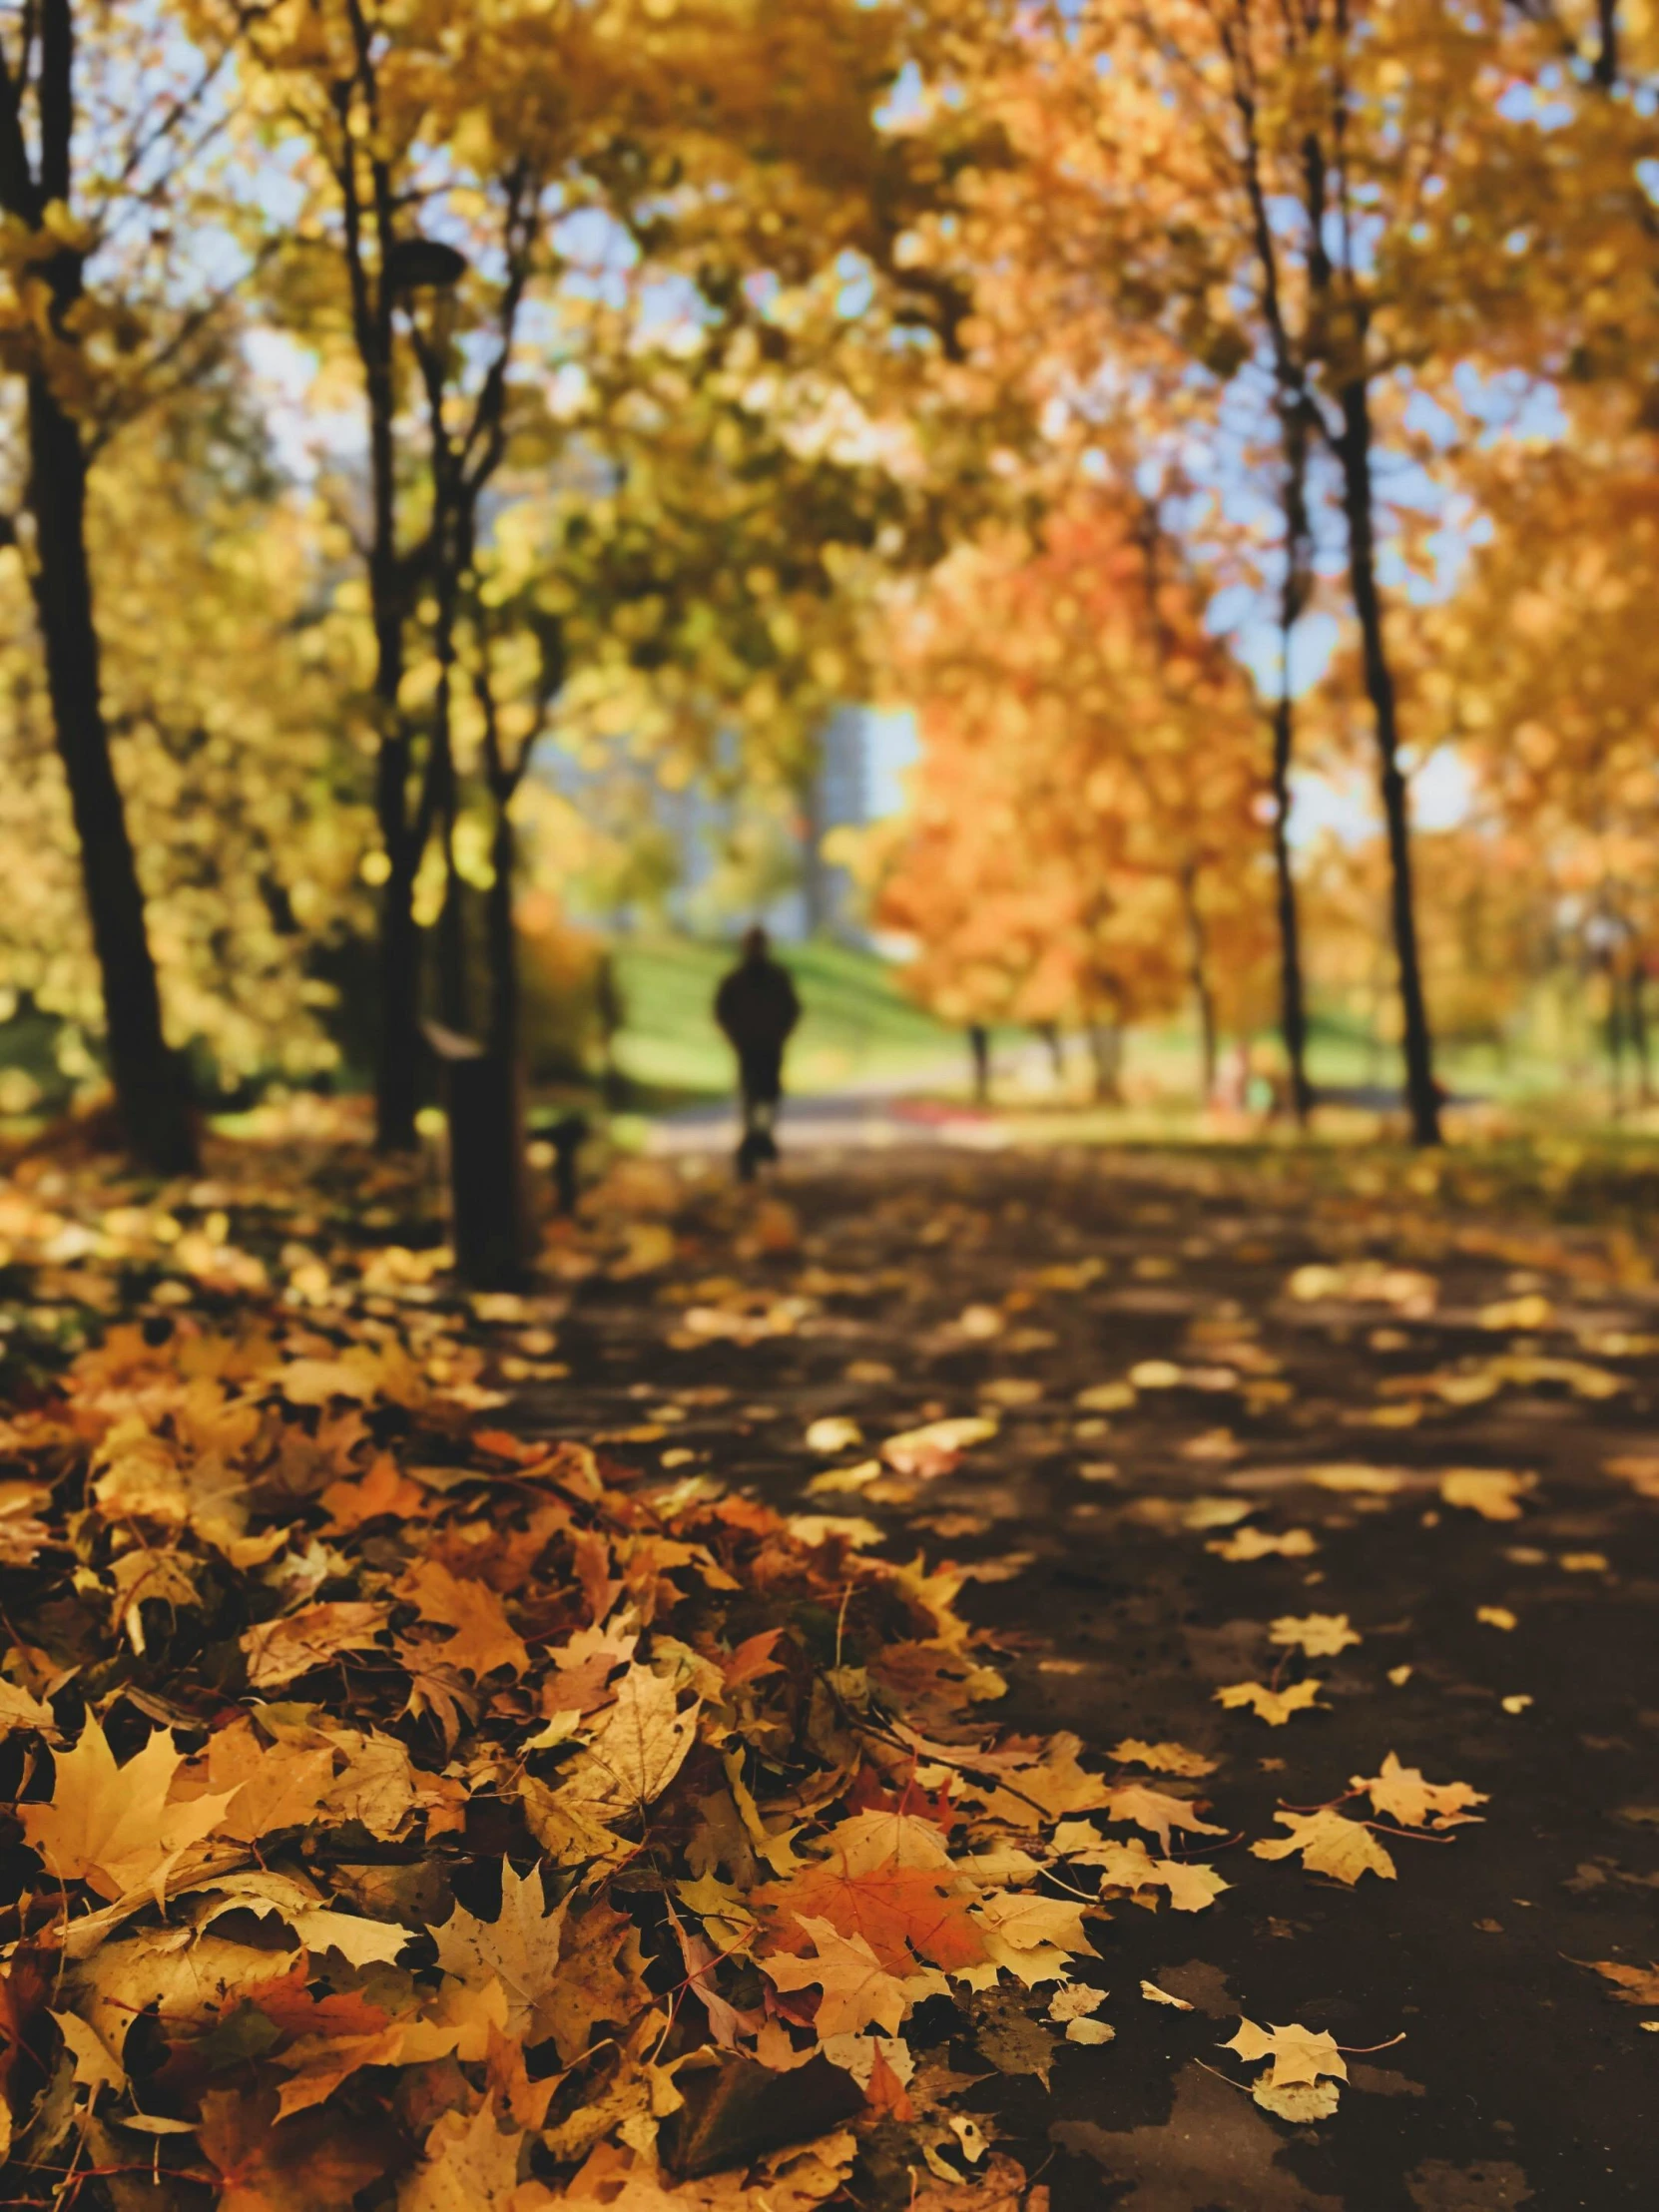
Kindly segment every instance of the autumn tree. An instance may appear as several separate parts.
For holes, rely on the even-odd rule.
[[[1462,11],[1325,0],[1274,10],[1247,0],[1156,0],[1156,5],[1056,7],[1033,29],[1023,54],[987,72],[981,87],[1021,158],[980,196],[978,232],[936,246],[950,266],[986,266],[980,313],[1001,332],[1018,308],[1051,339],[1057,400],[1096,388],[1102,377],[1132,384],[1159,360],[1185,364],[1176,387],[1266,392],[1257,410],[1280,424],[1286,523],[1280,618],[1298,612],[1310,462],[1331,482],[1341,511],[1391,872],[1390,912],[1413,1135],[1431,1142],[1438,1120],[1412,888],[1407,792],[1382,570],[1391,518],[1379,488],[1385,450],[1407,448],[1410,395],[1439,388],[1464,364],[1565,371],[1572,343],[1593,323],[1603,342],[1637,303],[1618,251],[1638,230],[1634,172],[1642,134],[1625,119],[1591,125],[1542,98],[1555,46],[1497,1]],[[1292,723],[1282,696],[1275,756],[1285,759]]]
[[[138,864],[112,749],[88,533],[89,474],[120,424],[159,392],[177,387],[215,346],[218,301],[203,289],[175,241],[193,159],[212,132],[224,48],[188,46],[160,14],[113,10],[90,0],[45,0],[5,10],[0,26],[0,207],[5,216],[0,357],[20,387],[26,452],[17,493],[22,511],[7,527],[25,565],[42,645],[54,735],[80,851],[85,899],[100,976],[109,1067],[129,1141],[144,1164],[167,1173],[190,1168],[197,1154],[186,1075],[168,1040]]]
[[[1116,1027],[1190,997],[1201,1034],[1203,1095],[1213,1090],[1222,1025],[1240,1022],[1242,979],[1262,955],[1268,923],[1259,811],[1264,796],[1253,699],[1243,674],[1205,624],[1206,597],[1150,500],[1131,486],[1081,495],[1047,519],[1035,544],[1004,536],[960,551],[927,583],[895,659],[895,686],[916,705],[923,750],[911,820],[890,833],[877,913],[921,940],[912,980],[931,1005],[960,1019],[1073,1020]]]
[[[312,1077],[334,1063],[318,957],[360,920],[357,872],[372,826],[338,701],[350,677],[350,644],[329,603],[329,536],[308,500],[276,481],[238,380],[228,378],[147,413],[141,425],[119,436],[88,484],[87,545],[99,616],[102,713],[119,756],[149,934],[175,1033],[225,1087],[258,1076]],[[16,555],[0,566],[4,680],[0,685],[0,842],[9,894],[0,921],[0,981],[64,1028],[64,1048],[79,1060],[103,1023],[100,970],[80,883],[71,791],[52,750],[52,701],[28,625],[27,586]]]

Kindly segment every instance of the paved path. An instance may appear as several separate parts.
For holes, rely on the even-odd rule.
[[[1411,1195],[1395,1205],[1283,1162],[1261,1170],[1223,1157],[967,1156],[935,1149],[860,1153],[830,1174],[801,1159],[751,1198],[710,1177],[688,1187],[673,1275],[581,1286],[560,1339],[573,1376],[530,1412],[564,1434],[612,1433],[616,1452],[675,1480],[700,1470],[790,1506],[861,1516],[896,1558],[953,1556],[970,1576],[963,1603],[1002,1638],[1006,1726],[1074,1730],[1097,1760],[1123,1736],[1180,1740],[1219,1761],[1199,1801],[1224,1833],[1197,1846],[1233,1887],[1201,1915],[1114,1906],[1096,1969],[1114,2042],[1061,2049],[1049,2086],[1022,2068],[1021,2014],[1047,2000],[1012,1988],[985,2004],[976,2037],[929,2054],[974,2081],[984,2117],[1053,2188],[1056,2212],[1615,2212],[1654,2204],[1659,2008],[1625,2005],[1584,1960],[1642,1966],[1659,1956],[1659,1304],[1600,1233],[1553,1230],[1523,1198],[1488,1188],[1479,1214]],[[1392,1840],[1393,1880],[1364,1875],[1357,1890],[1251,1854],[1284,1809],[1327,1805],[1392,1753],[1436,1783],[1467,1782],[1491,1801],[1447,1842]],[[1352,2055],[1339,2113],[1315,2126],[1287,2126],[1250,2102],[1225,2043],[1242,2017],[1329,2030]],[[803,1441],[816,1415],[852,1414],[868,1440],[828,1463],[848,1466],[899,1427],[984,1406],[1001,1428],[937,1481],[809,1489],[827,1465]],[[1270,1621],[1347,1612],[1364,1641],[1308,1668],[1322,1706],[1274,1728],[1214,1700],[1229,1683],[1276,1679]],[[1517,1475],[1511,1520],[1447,1504],[1440,1478],[1456,1467]],[[899,1110],[865,1102],[803,1110],[804,1127],[913,1130]],[[1245,1524],[1306,1548],[1234,1561],[1211,1548]],[[871,2168],[859,2202],[899,2212],[903,2189]],[[1183,1998],[1186,2011],[1142,1999],[1143,1979]],[[1095,1410],[1079,1392],[1127,1382]]]

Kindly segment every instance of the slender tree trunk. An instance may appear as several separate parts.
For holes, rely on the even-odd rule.
[[[1604,955],[1603,964],[1606,986],[1605,1038],[1609,1069],[1610,1111],[1615,1120],[1622,1119],[1625,1108],[1624,1081],[1624,1029],[1622,990],[1616,955],[1610,951]]]
[[[1123,1103],[1121,1083],[1123,1052],[1123,1029],[1119,1021],[1091,1019],[1086,1028],[1094,1070],[1094,1088],[1096,1103],[1118,1105]]]
[[[524,1108],[519,1046],[520,999],[513,904],[514,840],[506,796],[498,795],[492,849],[494,876],[485,904],[491,992],[487,1040],[479,1056],[452,1066],[450,1129],[457,1271],[475,1289],[512,1290],[524,1282],[531,1256],[531,1224],[524,1174]]]
[[[1207,1107],[1214,1098],[1217,1078],[1219,1045],[1217,1013],[1209,978],[1208,946],[1201,913],[1197,901],[1195,872],[1190,866],[1183,869],[1180,880],[1189,940],[1189,974],[1200,1023],[1202,1102]]]
[[[1065,1075],[1065,1059],[1063,1043],[1058,1023],[1054,1021],[1044,1021],[1034,1025],[1038,1036],[1046,1047],[1049,1055],[1052,1075],[1057,1085],[1064,1082]]]
[[[973,1097],[976,1104],[982,1106],[989,1104],[991,1083],[990,1043],[988,1030],[985,1025],[976,1023],[968,1026],[967,1034],[972,1068]]]
[[[1281,1027],[1290,1076],[1289,1101],[1297,1127],[1306,1129],[1314,1101],[1307,1070],[1307,1016],[1298,899],[1289,838],[1292,801],[1290,778],[1294,755],[1295,723],[1291,659],[1293,635],[1307,596],[1309,529],[1306,490],[1307,464],[1307,425],[1302,411],[1291,397],[1283,405],[1286,454],[1284,574],[1281,595],[1280,687],[1274,715],[1272,764],[1273,831],[1281,969]]]
[[[1422,981],[1415,920],[1407,791],[1398,758],[1398,722],[1392,676],[1386,653],[1382,596],[1377,576],[1370,398],[1367,380],[1360,376],[1343,388],[1343,433],[1339,446],[1349,540],[1351,587],[1362,638],[1366,683],[1375,721],[1380,787],[1390,864],[1390,908],[1402,1021],[1406,1100],[1412,1142],[1423,1147],[1441,1142],[1438,1095]]]
[[[485,903],[485,935],[490,995],[486,1033],[480,1050],[449,1067],[451,1177],[457,1271],[474,1289],[511,1290],[523,1282],[532,1256],[533,1238],[525,1175],[524,1108],[520,1045],[521,999],[514,906],[516,844],[509,807],[528,760],[527,747],[511,767],[504,758],[487,671],[478,671],[473,682],[484,723],[485,778],[495,810],[492,837],[493,876]]]
[[[1633,960],[1629,974],[1627,992],[1627,1024],[1635,1055],[1639,1103],[1644,1107],[1651,1105],[1653,1093],[1650,1042],[1645,999],[1646,969],[1639,953]]]
[[[413,908],[414,867],[410,863],[402,837],[381,895],[378,958],[380,993],[376,1073],[376,1144],[381,1151],[407,1151],[417,1146],[416,1119],[423,1059],[420,1025],[420,939]]]
[[[102,979],[110,1068],[125,1131],[135,1153],[145,1165],[165,1175],[192,1171],[199,1157],[184,1065],[166,1044],[157,972],[147,933],[145,908],[101,701],[100,654],[86,541],[86,463],[79,430],[39,374],[29,378],[30,510],[35,521],[37,569],[32,584],[42,633],[58,748],[68,784],[94,943]]]
[[[459,813],[459,795],[453,748],[452,693],[454,649],[452,605],[440,606],[436,640],[439,674],[434,703],[431,765],[444,867],[443,898],[437,925],[438,1001],[441,1021],[456,1033],[470,1033],[472,1011],[467,964],[465,886],[456,862],[456,841]]]

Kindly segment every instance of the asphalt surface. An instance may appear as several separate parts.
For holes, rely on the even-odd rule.
[[[1008,1728],[1074,1731],[1097,1757],[1121,1737],[1176,1738],[1221,1762],[1203,1792],[1226,1836],[1203,1854],[1233,1887],[1202,1915],[1114,1907],[1092,1966],[1116,2040],[1059,2050],[1047,2081],[1006,2063],[1019,2044],[990,2017],[946,2054],[986,2118],[1065,2212],[1093,2206],[1147,2212],[1604,2212],[1659,2203],[1659,2008],[1627,2005],[1589,1963],[1659,1957],[1659,1300],[1618,1217],[1556,1229],[1543,1203],[1491,1189],[1478,1209],[1407,1192],[1398,1200],[1220,1156],[961,1155],[895,1143],[833,1164],[797,1159],[761,1194],[738,1199],[713,1168],[687,1186],[670,1270],[575,1284],[559,1347],[571,1375],[523,1407],[533,1425],[593,1437],[647,1470],[709,1472],[788,1508],[866,1514],[897,1556],[949,1557],[991,1577],[968,1582],[961,1608],[1001,1638]],[[1343,1885],[1250,1855],[1281,1809],[1331,1803],[1392,1751],[1435,1782],[1466,1781],[1491,1801],[1448,1841],[1395,1839],[1396,1880]],[[989,1404],[1000,1432],[907,1501],[806,1494],[824,1464],[803,1443],[811,1418],[850,1413],[869,1437]],[[1351,2056],[1338,2112],[1314,2125],[1290,2126],[1254,2105],[1225,2043],[1241,2018],[1329,2029]],[[1270,1619],[1346,1611],[1364,1641],[1317,1666],[1325,1706],[1275,1728],[1214,1702],[1218,1686],[1271,1675]],[[1231,1561],[1206,1548],[1231,1533],[1199,1499],[1251,1504],[1255,1526],[1311,1531],[1312,1553]],[[1453,1467],[1521,1475],[1514,1520],[1446,1505],[1439,1477]],[[1399,1474],[1387,1493],[1321,1487],[1309,1471],[1338,1463]],[[1077,1405],[1078,1393],[1141,1372],[1130,1403],[1102,1412]],[[1652,1498],[1604,1465],[1654,1454]],[[874,2144],[863,2201],[899,2201]],[[688,1329],[688,1306],[730,1317],[739,1337]],[[1143,1999],[1143,1977],[1186,1999],[1187,2011]]]

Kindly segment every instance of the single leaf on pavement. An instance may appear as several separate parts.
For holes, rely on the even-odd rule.
[[[1271,1622],[1269,1633],[1273,1644],[1300,1648],[1307,1657],[1333,1657],[1348,1647],[1359,1645],[1363,1638],[1354,1630],[1347,1614],[1329,1615],[1315,1613],[1304,1617],[1282,1616]]]
[[[1206,1835],[1224,1835],[1226,1828],[1201,1820],[1189,1802],[1139,1784],[1128,1784],[1108,1789],[1102,1811],[1107,1822],[1129,1822],[1156,1836],[1166,1858],[1171,1850],[1171,1829]]]
[[[1245,2018],[1235,2038],[1219,2047],[1234,2051],[1249,2064],[1270,2056],[1274,2063],[1252,2083],[1252,2094],[1257,2104],[1290,2122],[1304,2122],[1332,2115],[1338,2107],[1339,2082],[1349,2079],[1345,2061],[1329,2032],[1309,2030],[1298,2023],[1265,2029]]]
[[[1265,1860],[1279,1860],[1300,1852],[1307,1872],[1328,1875],[1351,1887],[1368,1871],[1387,1880],[1395,1880],[1396,1870],[1387,1852],[1364,1823],[1349,1820],[1328,1808],[1307,1816],[1281,1812],[1274,1818],[1292,1832],[1285,1838],[1261,1840],[1251,1846],[1252,1855]]]
[[[1615,1985],[1612,1993],[1621,2001],[1640,2006],[1659,2006],[1659,1964],[1642,1967],[1615,1961],[1590,1961],[1594,1970]]]
[[[1326,1710],[1317,1706],[1318,1693],[1324,1687],[1323,1680],[1311,1678],[1295,1684],[1282,1692],[1256,1681],[1232,1685],[1216,1690],[1214,1699],[1230,1709],[1249,1707],[1261,1719],[1274,1726],[1284,1726],[1295,1712],[1308,1709]]]
[[[1239,1529],[1231,1538],[1208,1541],[1205,1547],[1208,1552],[1230,1562],[1250,1562],[1269,1556],[1304,1557],[1312,1555],[1317,1549],[1317,1542],[1310,1530],[1299,1526],[1277,1534],[1250,1525]]]
[[[1143,1766],[1155,1772],[1189,1778],[1199,1778],[1215,1772],[1218,1761],[1173,1741],[1150,1743],[1127,1737],[1111,1748],[1107,1756],[1118,1764]]]
[[[1207,1909],[1230,1885],[1206,1864],[1152,1857],[1138,1837],[1125,1842],[1102,1839],[1089,1823],[1066,1823],[1055,1839],[1056,1850],[1064,1856],[1099,1869],[1101,1896],[1129,1893],[1138,1903],[1157,1904],[1149,1893],[1163,1887],[1170,1905],[1176,1911],[1195,1912]]]
[[[1442,1785],[1426,1782],[1419,1769],[1401,1767],[1396,1754],[1389,1751],[1377,1777],[1351,1776],[1351,1788],[1368,1791],[1375,1812],[1388,1816],[1406,1828],[1442,1828],[1481,1818],[1466,1809],[1489,1801],[1488,1796],[1459,1781]]]
[[[1439,1482],[1440,1496],[1447,1505],[1472,1511],[1489,1521],[1511,1521],[1521,1517],[1520,1496],[1535,1485],[1536,1476],[1504,1470],[1458,1468],[1442,1471]]]

